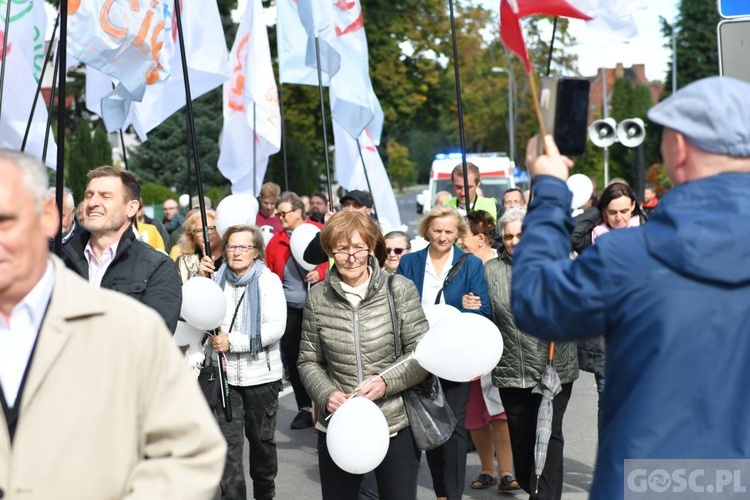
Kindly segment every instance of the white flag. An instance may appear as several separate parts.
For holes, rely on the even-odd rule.
[[[334,3],[333,16],[336,37],[333,44],[341,58],[341,68],[331,79],[330,87],[332,114],[332,118],[354,138],[358,137],[373,120],[379,107],[370,79],[369,72],[368,50],[360,1],[353,0]],[[378,129],[373,131],[379,142],[382,129],[382,120]]]
[[[209,0],[181,1],[181,16],[191,94],[193,100],[226,82],[229,77],[227,49],[217,3]],[[171,74],[170,78],[149,87],[141,102],[134,104],[134,126],[140,137],[144,140],[147,133],[167,119],[171,115],[185,106],[185,90],[176,22],[172,6],[166,13],[167,19],[165,34],[172,39],[174,50],[169,60]],[[174,2],[167,2],[173,6]]]
[[[20,151],[24,135],[29,119],[35,94],[45,57],[44,38],[46,31],[46,16],[43,0],[35,0],[25,3],[11,2],[11,14],[7,37],[5,33],[0,31],[0,64],[8,64],[5,73],[0,120],[0,147]],[[25,150],[28,154],[41,158],[48,115],[44,100],[40,97],[36,106]],[[57,151],[53,135],[50,130],[46,162],[48,167],[55,168]],[[6,8],[7,4],[3,2],[0,12],[0,29],[4,28]],[[2,61],[2,46],[7,43],[6,60]]]
[[[231,78],[224,86],[224,122],[218,167],[222,174],[231,181],[233,193],[252,193],[258,196],[267,168],[269,157],[279,151],[281,140],[281,121],[276,83],[274,77],[266,26],[264,22],[261,0],[248,0],[247,7],[240,24],[230,56]]]
[[[374,202],[376,213],[383,229],[394,229],[401,225],[400,215],[394,192],[381,158],[369,133],[366,129],[358,140],[362,153],[361,159],[356,140],[349,135],[338,123],[334,122],[333,126],[335,145],[335,175],[340,185],[349,190],[356,189],[370,191]],[[362,157],[366,163],[363,168]],[[364,175],[367,168],[367,176]],[[369,177],[369,187],[367,182]]]
[[[311,85],[318,85],[317,59],[320,59],[322,85],[329,85],[330,78],[338,72],[341,63],[339,54],[333,46],[335,35],[333,16],[333,3],[329,0],[297,0],[295,6],[295,0],[278,0],[277,45],[279,54],[280,82]]]
[[[121,128],[129,112],[131,104],[142,100],[147,87],[169,77],[169,66],[168,62],[172,47],[168,36],[169,2],[162,0],[131,0],[127,2],[114,2],[110,0],[90,0],[86,2],[72,2],[68,10],[69,21],[68,44],[69,56],[112,77],[118,81],[117,87],[101,99],[100,108],[105,126],[110,133]]]

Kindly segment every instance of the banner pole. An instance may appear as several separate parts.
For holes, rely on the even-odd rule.
[[[455,20],[453,0],[449,0],[450,11],[451,34],[453,53],[453,57],[458,118],[460,145],[462,160],[462,170],[464,182],[465,202],[467,215],[471,210],[471,202],[468,177],[468,167],[466,157],[466,149],[463,110],[461,93],[460,78],[458,59],[458,52]]]
[[[318,83],[321,111],[323,133],[324,151],[326,170],[326,177],[328,198],[329,210],[333,210],[333,197],[330,164],[328,146],[324,100],[322,78],[319,38],[316,33],[315,40],[316,57],[317,67]]]
[[[60,39],[58,45],[58,52],[57,56],[58,64],[58,80],[59,84],[58,95],[57,138],[56,188],[56,200],[59,218],[62,220],[62,216],[65,158],[65,135],[66,101],[66,80],[67,66],[66,62],[67,42],[68,0],[61,0],[59,9],[60,23]],[[62,235],[59,229],[54,241],[55,253],[59,256],[62,250]]]
[[[282,144],[283,161],[284,175],[284,181],[285,191],[289,191],[289,186],[288,167],[287,156],[285,128],[283,97],[283,91],[282,93],[283,84],[280,83],[278,89],[279,87],[279,94],[280,114],[281,122]]]

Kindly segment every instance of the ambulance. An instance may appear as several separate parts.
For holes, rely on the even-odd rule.
[[[510,159],[503,153],[470,153],[466,155],[468,163],[472,163],[479,168],[481,180],[480,188],[483,197],[493,197],[500,202],[504,191],[515,186],[514,173],[514,166]],[[436,154],[430,172],[428,189],[417,195],[417,212],[425,214],[432,208],[437,192],[446,191],[455,196],[451,180],[451,173],[457,165],[462,165],[461,153]]]

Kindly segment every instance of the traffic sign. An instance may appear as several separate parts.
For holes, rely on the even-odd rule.
[[[750,18],[727,20],[719,22],[717,30],[719,50],[719,67],[721,75],[731,77],[745,81],[750,83],[750,57],[748,57],[748,47],[750,47]]]
[[[717,4],[720,15],[725,18],[729,18],[746,16],[750,16],[750,0],[717,0]]]

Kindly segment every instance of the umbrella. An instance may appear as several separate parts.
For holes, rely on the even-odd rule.
[[[561,381],[557,372],[553,365],[555,343],[550,343],[548,359],[549,361],[542,375],[540,383],[532,390],[532,393],[542,394],[542,398],[538,412],[536,431],[536,438],[534,454],[535,461],[536,487],[535,495],[538,494],[540,477],[544,468],[552,429],[553,409],[552,400],[561,390]]]

